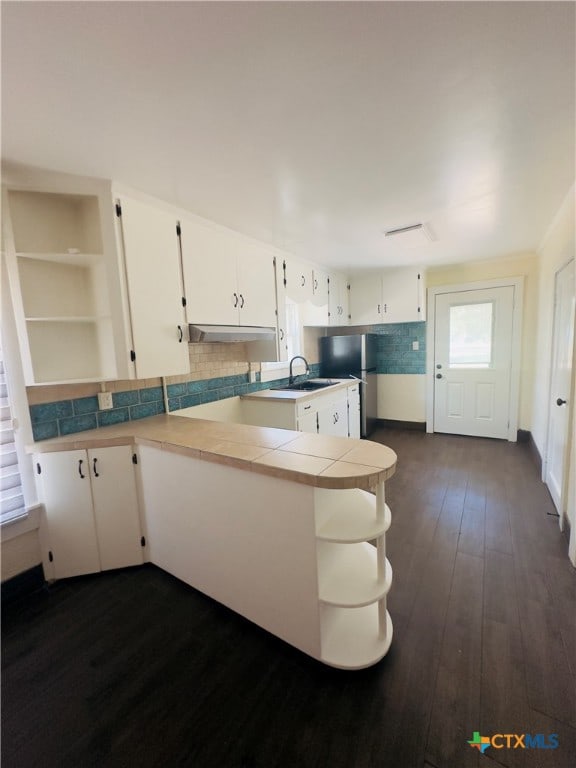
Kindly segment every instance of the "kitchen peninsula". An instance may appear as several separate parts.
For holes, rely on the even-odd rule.
[[[306,434],[296,431],[208,421],[172,415],[163,415],[38,443],[31,447],[45,492],[44,545],[46,578],[54,578],[54,563],[67,555],[52,544],[52,521],[58,522],[58,499],[50,495],[50,461],[56,456],[70,459],[70,478],[58,484],[60,494],[70,493],[67,482],[88,490],[96,502],[98,483],[106,481],[107,453],[124,448],[133,457],[124,470],[136,473],[140,531],[145,547],[141,556],[325,664],[346,669],[358,669],[372,665],[386,655],[392,639],[392,623],[385,607],[393,573],[385,555],[385,533],[390,524],[390,511],[385,503],[385,481],[395,473],[396,454],[384,445],[348,438]],[[101,569],[105,568],[104,544],[99,539],[99,518],[96,510],[94,530]]]

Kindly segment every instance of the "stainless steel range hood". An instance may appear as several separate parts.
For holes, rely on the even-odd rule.
[[[240,326],[218,325],[207,325],[189,324],[189,340],[191,343],[198,342],[235,342],[258,341],[273,341],[276,337],[276,329],[272,327]]]

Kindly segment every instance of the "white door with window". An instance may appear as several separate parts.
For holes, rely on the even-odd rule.
[[[514,298],[517,287],[512,285],[456,291],[435,292],[433,396],[434,432],[507,439],[510,435],[509,428],[511,406],[513,345],[514,341]]]
[[[567,469],[566,462],[570,405],[569,401],[571,384],[575,303],[575,289],[574,260],[556,273],[555,286],[555,304],[553,338],[548,437],[545,476],[545,481],[562,520],[563,511],[562,504],[564,485],[564,477]]]

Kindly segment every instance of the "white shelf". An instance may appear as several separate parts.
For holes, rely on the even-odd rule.
[[[380,636],[379,627],[379,603],[374,603],[368,606],[357,608],[343,608],[325,605],[321,607],[321,623],[322,643],[321,660],[328,665],[343,669],[362,669],[374,664],[386,655],[392,641],[393,629],[391,617],[386,610],[385,630]]]
[[[361,607],[376,602],[389,592],[392,581],[392,568],[388,560],[385,561],[385,574],[378,580],[377,549],[369,543],[346,544],[317,542],[319,597],[323,603],[342,607]]]
[[[97,264],[102,260],[103,254],[77,252],[66,252],[62,253],[50,252],[43,253],[29,252],[17,252],[17,257],[23,259],[30,259],[74,266],[87,267]]]
[[[316,534],[318,539],[322,541],[355,543],[375,539],[387,531],[391,522],[391,513],[389,507],[385,505],[384,520],[378,521],[376,514],[376,499],[374,495],[360,489],[337,490],[321,489],[315,489]]]
[[[26,317],[26,322],[43,323],[96,323],[102,320],[106,320],[110,319],[109,317],[85,316],[40,316],[36,317]]]

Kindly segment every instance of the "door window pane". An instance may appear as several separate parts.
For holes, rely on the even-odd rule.
[[[493,302],[486,303],[480,303],[451,306],[449,323],[450,333],[449,356],[449,368],[490,368],[492,361]]]

